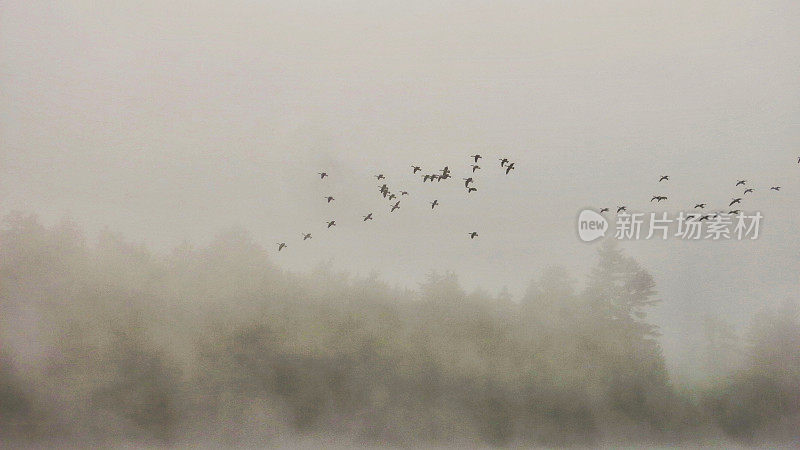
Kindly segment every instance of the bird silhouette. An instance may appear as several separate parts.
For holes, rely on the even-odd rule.
[[[400,201],[398,201],[392,206],[390,212],[394,212],[397,209],[399,209]]]
[[[604,212],[608,212],[609,210],[609,208],[603,208],[598,211],[602,214]]]
[[[734,204],[741,203],[742,198],[735,198],[730,202],[729,206],[732,206]]]
[[[327,228],[330,228],[336,225],[335,219],[334,221],[331,221],[327,222]]]
[[[431,208],[434,209],[438,204],[439,206],[438,200],[433,200],[435,201],[431,202]]]
[[[503,158],[499,159],[502,167],[504,167],[507,162],[508,164],[509,160],[506,158]]]
[[[667,175],[665,175],[660,177],[659,182],[664,181],[669,181],[669,176]]]
[[[710,216],[708,215],[704,215],[700,217],[699,221],[708,220],[710,219]]]
[[[284,243],[279,243],[278,246],[278,250],[279,252],[284,248],[288,246]]]
[[[325,172],[320,172],[319,174],[321,179],[323,179],[329,175]]]
[[[419,171],[421,171],[421,167],[419,166],[412,166],[413,171],[412,174],[416,174]]]
[[[626,206],[619,206],[617,209],[617,213],[619,213],[623,211],[627,211],[627,210]]]
[[[363,221],[372,220],[373,220],[372,213],[367,214],[369,215],[364,216]]]
[[[408,195],[410,194],[406,191],[401,191],[401,196],[404,195]]]
[[[506,168],[506,175],[508,175],[510,171],[514,169],[515,167],[515,163],[511,162],[513,163],[508,164],[508,166]]]
[[[706,206],[706,204],[704,203],[700,203],[702,204],[697,204],[693,207],[696,208],[704,209]]]
[[[753,188],[748,188],[747,190],[746,188],[743,194],[751,193],[755,191],[754,190]]]
[[[480,158],[481,160],[482,156],[480,154],[476,154],[471,156],[471,158],[473,158],[475,163],[477,163]]]
[[[769,189],[771,190],[780,191],[781,187],[779,186],[774,186]]]
[[[472,177],[468,177],[470,178],[466,178],[462,179],[465,180],[465,187],[469,187],[469,184],[473,182],[474,181]]]
[[[733,215],[737,215],[741,213],[741,210],[732,210],[728,212],[728,214]]]
[[[475,165],[471,165],[472,169],[472,173],[476,172],[475,171],[480,169],[480,167],[481,166],[473,164]]]
[[[473,187],[468,187],[467,190],[468,193],[471,193],[477,191],[477,188]]]
[[[334,200],[335,200],[334,197],[330,196],[326,196],[328,197],[325,197],[327,201],[327,203],[329,203]]]
[[[307,240],[312,238],[312,234],[311,233],[305,234],[307,233],[301,233],[302,237],[303,237],[303,241]]]
[[[396,195],[395,194],[391,194],[388,196],[388,200],[392,200],[396,198]]]
[[[473,231],[474,232],[468,233],[470,237],[470,239],[473,239],[478,236],[478,233]]]
[[[650,202],[655,201],[661,202],[662,200],[666,200],[669,199],[665,196],[653,196]]]
[[[432,180],[432,175],[426,175],[428,174],[424,175],[423,176],[423,182],[428,182],[426,181]]]
[[[739,180],[738,182],[737,180],[736,186],[744,185],[746,184],[746,180]]]
[[[379,180],[385,179],[385,176],[383,174],[382,174],[375,175],[375,179],[376,178]]]

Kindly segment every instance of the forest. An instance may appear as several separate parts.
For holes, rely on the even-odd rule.
[[[357,278],[324,263],[306,274],[282,270],[245,229],[228,229],[203,248],[186,242],[167,254],[157,254],[109,229],[90,240],[81,227],[68,219],[47,227],[34,214],[14,213],[4,219],[0,236],[0,444],[72,443],[86,445],[129,444],[169,446],[202,442],[230,446],[278,445],[303,442],[349,445],[474,445],[489,446],[694,445],[729,443],[739,445],[777,445],[800,441],[800,310],[797,299],[786,299],[780,308],[766,308],[741,330],[721,320],[709,320],[705,341],[696,343],[708,366],[708,380],[693,386],[676,385],[670,378],[656,327],[647,314],[659,299],[654,277],[610,239],[585,248],[596,264],[588,275],[555,266],[535,275],[522,299],[462,289],[455,273],[431,273],[414,288],[388,286],[377,274]]]

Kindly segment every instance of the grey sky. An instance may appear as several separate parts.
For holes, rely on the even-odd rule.
[[[415,286],[429,270],[454,270],[468,289],[481,286],[495,293],[505,286],[519,297],[531,276],[549,264],[564,264],[580,275],[592,264],[593,248],[577,240],[574,221],[581,207],[625,205],[645,209],[652,194],[668,194],[671,200],[660,209],[679,210],[700,202],[728,205],[736,179],[747,179],[758,189],[746,207],[762,211],[766,217],[760,241],[741,243],[633,242],[625,247],[654,273],[663,302],[658,311],[668,350],[676,354],[689,345],[701,314],[716,314],[740,321],[762,305],[798,295],[798,248],[800,157],[800,4],[790,1],[454,2],[272,2],[156,1],[80,2],[5,1],[0,4],[0,213],[16,209],[38,213],[48,223],[68,214],[93,232],[106,225],[163,252],[186,239],[202,245],[220,230],[239,223],[273,253],[275,242],[286,241],[290,248],[272,258],[281,267],[303,271],[331,258],[336,268],[367,275],[374,267],[388,282]],[[390,215],[372,174],[384,172],[391,187],[411,192],[399,211]],[[432,187],[409,174],[412,162],[432,171],[449,164],[457,179]],[[476,192],[467,198],[460,180],[474,152],[483,154]],[[499,155],[516,161],[517,170],[507,177],[497,168]],[[314,240],[301,244],[299,232],[313,232]],[[374,211],[375,222],[361,224],[361,215]],[[667,186],[656,182],[662,173],[673,177]],[[336,230],[323,229],[327,219],[337,220]],[[427,203],[435,198],[442,206],[432,213]],[[323,169],[332,176],[321,182],[315,174]],[[772,185],[783,185],[780,195],[766,191]],[[322,197],[330,193],[338,199],[328,206]],[[466,233],[475,230],[481,235],[471,242]]]

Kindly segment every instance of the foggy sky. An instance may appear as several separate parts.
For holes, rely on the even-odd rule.
[[[576,239],[575,220],[581,208],[621,205],[648,211],[650,195],[665,194],[671,199],[657,210],[679,211],[701,201],[722,209],[737,192],[736,179],[747,179],[756,190],[745,206],[766,216],[757,242],[631,242],[624,247],[654,273],[662,304],[656,311],[669,357],[689,349],[703,313],[739,322],[763,306],[798,294],[800,157],[800,4],[791,1],[457,2],[267,2],[155,1],[85,2],[5,1],[0,4],[0,213],[19,210],[37,213],[48,223],[67,215],[94,232],[106,226],[158,251],[167,251],[186,239],[201,245],[229,226],[240,225],[271,252],[274,263],[291,270],[306,270],[331,259],[335,268],[365,275],[374,270],[392,284],[415,287],[429,270],[455,270],[465,288],[483,287],[496,294],[504,285],[519,299],[532,276],[548,265],[562,264],[579,276],[591,267],[594,248]],[[377,191],[376,173],[385,173],[391,188],[411,192],[393,215]],[[449,164],[456,179],[431,186],[410,173],[411,163],[431,172]],[[475,151],[484,155],[475,193],[467,198],[461,180]],[[506,178],[497,165],[503,155],[516,162],[517,170]],[[302,244],[299,232],[313,232],[314,240]],[[290,247],[277,255],[274,244],[283,241]],[[360,222],[367,212],[375,212],[375,222]],[[336,219],[336,230],[324,230],[324,222]],[[434,213],[427,203],[435,198],[442,204]],[[662,174],[672,175],[668,185],[656,183]],[[784,186],[780,194],[767,191],[772,184]],[[329,193],[338,199],[328,206],[322,197]],[[474,242],[466,236],[473,229],[481,234]],[[318,171],[328,171],[330,178],[320,182]]]

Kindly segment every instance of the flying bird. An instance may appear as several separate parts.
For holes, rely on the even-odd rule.
[[[468,187],[467,190],[468,193],[471,193],[477,191],[477,188],[473,187]]]
[[[391,194],[388,196],[388,200],[392,200],[396,198],[396,195],[395,194]]]
[[[468,233],[471,239],[473,239],[478,236],[478,233],[473,231],[474,232]]]
[[[312,238],[312,234],[311,233],[305,234],[306,233],[301,233],[302,237],[303,237],[303,241],[307,240]]]
[[[730,202],[729,206],[732,206],[734,204],[741,203],[742,198],[735,198]]]
[[[288,245],[284,244],[286,243],[279,243],[278,246],[278,250],[279,252]]]
[[[604,212],[608,212],[609,210],[609,208],[603,208],[598,211],[602,214]]]
[[[433,176],[425,174],[427,175],[423,175],[423,182],[428,182],[426,181],[432,180],[432,177]]]
[[[462,179],[465,180],[465,187],[469,187],[469,184],[473,182],[474,181],[472,177],[468,177],[470,178],[466,178]]]
[[[404,195],[409,195],[407,191],[401,191],[401,196]]]
[[[506,158],[503,158],[499,159],[502,167],[504,167],[507,162],[508,164],[509,160]]]
[[[779,186],[774,186],[769,189],[771,190],[780,191],[781,187]]]
[[[435,201],[431,202],[432,208],[433,210],[438,204],[439,206],[438,200],[433,200]]]
[[[737,215],[741,213],[741,210],[731,210],[733,211],[729,211],[728,214],[733,215]]]
[[[327,228],[330,228],[336,225],[335,219],[334,221],[331,221],[327,222]]]
[[[744,185],[746,184],[746,180],[739,180],[738,182],[737,180],[736,186]]]
[[[506,168],[506,174],[508,175],[511,170],[515,168],[513,161],[512,163],[508,164],[508,166]]]
[[[669,181],[669,176],[667,175],[665,175],[660,177],[659,182],[664,181]]]
[[[749,188],[745,190],[744,193],[745,194],[754,192],[754,189],[753,188]]]
[[[415,174],[422,169],[421,168],[420,166],[412,166],[413,171],[412,174]]]
[[[471,156],[471,158],[473,158],[475,163],[477,163],[480,158],[481,160],[482,156],[480,154],[476,154]]]
[[[325,197],[327,201],[327,203],[329,203],[334,200],[335,200],[334,197],[330,196],[326,196],[328,197]]]
[[[704,209],[706,206],[706,204],[704,203],[700,203],[702,204],[697,204],[693,207],[696,208]]]
[[[379,180],[385,179],[385,176],[383,174],[382,174],[375,175],[375,179],[376,178]]]
[[[471,164],[472,170],[473,174],[475,171],[480,169],[480,166],[475,164],[473,164],[472,166]]]
[[[394,212],[397,209],[399,209],[400,201],[398,201],[392,206],[390,212]]]
[[[320,172],[319,174],[321,179],[323,179],[329,175],[325,172]]]
[[[661,202],[663,200],[667,200],[667,197],[665,196],[653,196],[650,202],[655,201]]]
[[[626,206],[619,206],[617,209],[617,213],[619,213],[623,211],[626,211],[627,210]]]
[[[363,221],[372,220],[373,220],[372,213],[367,214],[369,215],[364,216]]]

